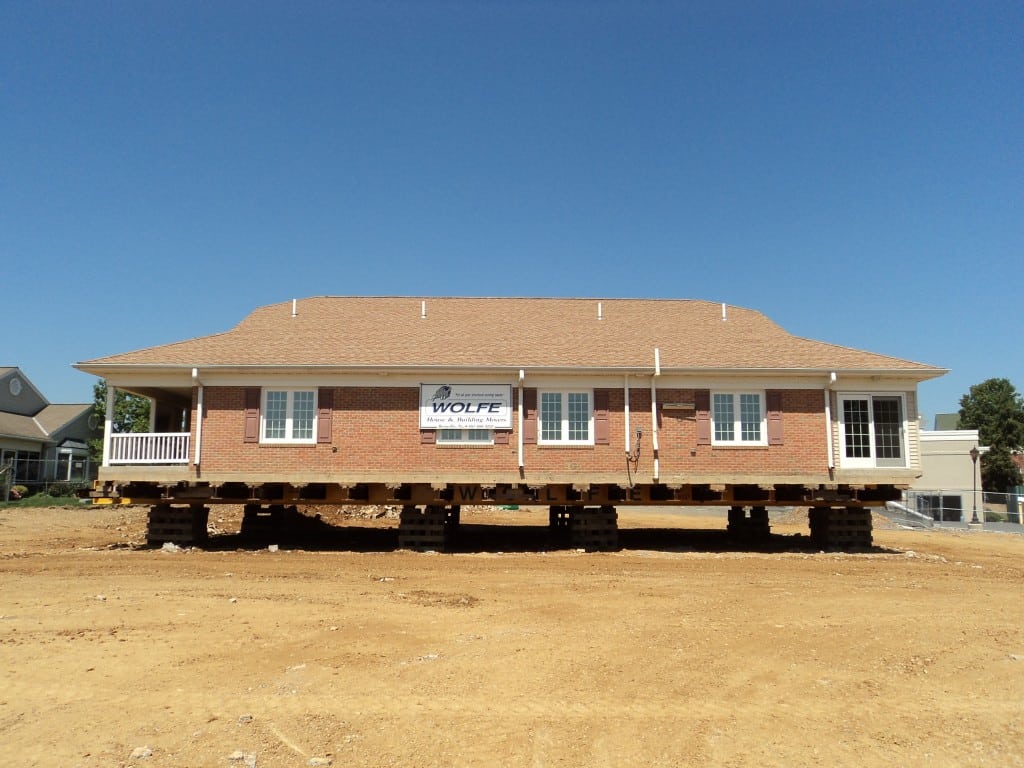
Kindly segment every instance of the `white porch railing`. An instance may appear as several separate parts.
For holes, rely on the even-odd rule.
[[[123,433],[110,435],[109,464],[129,465],[142,464],[187,464],[189,460],[190,433]]]

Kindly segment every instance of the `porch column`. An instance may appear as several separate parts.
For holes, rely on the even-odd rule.
[[[202,383],[199,378],[199,372],[198,368],[193,368],[192,375],[193,385],[197,390],[197,402],[196,433],[194,461],[195,466],[200,466],[201,460],[201,451],[202,429],[204,401],[204,388]]]
[[[116,388],[107,381],[107,396],[105,412],[103,441],[102,462],[102,467],[110,467],[110,457],[111,437],[113,430],[113,422],[116,394]]]

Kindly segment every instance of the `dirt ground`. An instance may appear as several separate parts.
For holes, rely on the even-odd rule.
[[[623,550],[609,554],[543,550],[545,510],[463,510],[466,550],[455,555],[396,551],[395,520],[325,517],[322,545],[249,543],[238,537],[238,510],[214,508],[210,521],[218,530],[208,549],[171,552],[144,547],[145,508],[85,508],[78,510],[0,509],[0,766],[530,766],[1024,766],[1024,535],[876,529],[873,552],[823,553],[807,548],[805,515],[774,517],[771,552],[728,545],[721,516],[620,509]]]

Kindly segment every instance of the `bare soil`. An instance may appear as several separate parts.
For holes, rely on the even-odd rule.
[[[210,547],[172,552],[145,547],[145,508],[0,509],[0,766],[308,766],[1024,766],[1024,536],[975,532],[876,530],[873,551],[829,554],[807,548],[805,515],[773,517],[773,540],[762,551],[729,544],[721,516],[621,509],[622,552],[544,551],[545,510],[463,510],[463,551],[452,555],[396,551],[395,520],[324,514],[302,541],[252,542],[238,536],[238,509],[213,509]]]

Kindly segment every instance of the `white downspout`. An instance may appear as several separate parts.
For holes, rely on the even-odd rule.
[[[660,352],[658,348],[654,348],[654,357],[655,363],[654,374],[651,379],[651,406],[652,428],[653,473],[653,479],[656,483],[659,478],[660,467],[658,454],[659,450],[659,445],[657,415],[657,399],[656,380],[660,375],[661,371],[660,366]]]
[[[107,382],[107,395],[104,425],[102,467],[110,467],[110,453],[113,425],[113,418],[116,395],[116,388]]]
[[[625,451],[628,458],[631,454],[631,447],[630,440],[631,436],[630,417],[630,391],[629,376],[627,373],[624,378],[624,424],[625,432],[624,437]]]
[[[202,431],[203,409],[204,389],[202,384],[199,380],[199,373],[197,368],[193,368],[192,375],[193,385],[198,388],[197,401],[196,443],[195,447],[194,464],[198,467],[201,461],[201,443]]]
[[[837,380],[837,374],[833,371],[830,375],[830,379],[824,390],[824,397],[827,446],[828,467],[830,471],[835,470],[835,463],[833,443],[832,417],[831,410],[831,391],[835,385]]]
[[[519,372],[518,387],[518,465],[520,469],[524,469],[524,441],[523,437],[524,419],[524,387],[525,371],[521,368]]]

